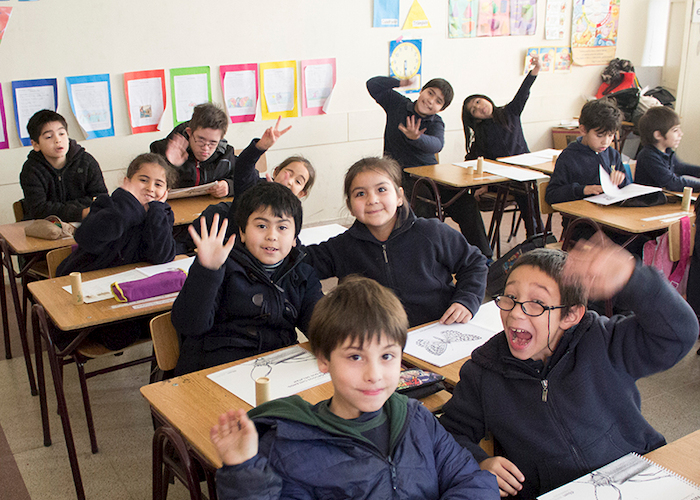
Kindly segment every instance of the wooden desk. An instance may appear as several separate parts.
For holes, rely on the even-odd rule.
[[[40,239],[25,236],[25,228],[34,221],[25,221],[11,224],[0,225],[0,248],[2,261],[0,267],[0,281],[4,283],[4,270],[7,270],[11,293],[16,315],[19,332],[32,395],[36,395],[37,391],[28,344],[27,327],[27,297],[26,288],[23,295],[24,307],[20,301],[17,285],[17,279],[22,279],[23,289],[26,285],[27,276],[33,265],[45,258],[45,254],[51,250],[75,244],[74,238],[70,237],[53,240]],[[5,352],[7,360],[12,357],[9,333],[7,301],[4,285],[0,289],[0,304],[5,344]],[[27,258],[20,270],[16,273],[12,260],[13,255],[21,255]]]
[[[174,215],[174,226],[189,224],[196,220],[209,205],[216,204],[223,202],[231,202],[233,197],[219,198],[209,195],[204,196],[200,196],[167,200],[167,203],[170,205]]]
[[[415,177],[423,177],[431,179],[440,184],[455,188],[465,189],[487,185],[496,184],[509,181],[507,178],[495,175],[485,172],[481,175],[475,174],[469,175],[465,168],[450,163],[406,168],[405,171]]]
[[[700,429],[673,442],[666,445],[645,455],[646,458],[682,476],[700,486]]]

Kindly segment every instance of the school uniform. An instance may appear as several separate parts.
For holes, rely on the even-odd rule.
[[[25,220],[45,218],[50,215],[55,215],[66,222],[82,221],[82,211],[90,206],[95,196],[108,193],[99,164],[85,149],[74,140],[70,139],[64,167],[60,169],[54,168],[40,151],[30,151],[20,174],[20,182],[24,195],[23,206]]]
[[[334,276],[341,278],[351,274],[358,274],[375,280],[394,291],[404,306],[411,326],[415,326],[440,319],[452,302],[463,304],[474,316],[484,298],[487,270],[486,259],[477,248],[467,243],[461,234],[438,220],[418,218],[407,208],[405,213],[399,209],[401,221],[384,243],[377,240],[363,223],[357,221],[345,232],[323,243],[306,247],[308,254],[308,263],[316,269],[320,279]],[[456,274],[456,286],[452,281]]]
[[[639,184],[661,187],[670,191],[683,191],[684,187],[689,186],[695,191],[700,191],[700,166],[691,165],[680,161],[673,149],[667,148],[665,152],[652,145],[646,145],[637,155],[637,162],[635,174],[635,182]],[[698,179],[691,179],[681,176],[691,176]]]
[[[225,466],[217,471],[217,490],[220,499],[297,498],[372,499],[383,500],[395,498],[428,500],[447,499],[495,500],[500,499],[495,475],[480,470],[470,453],[460,447],[441,427],[433,415],[416,401],[394,393],[380,411],[364,415],[354,420],[345,420],[331,413],[328,400],[313,406],[296,396],[269,402],[248,412],[260,434],[259,452],[254,458],[235,466]],[[382,424],[389,450],[388,454],[367,435]]]
[[[638,379],[671,368],[691,349],[697,337],[698,323],[692,310],[656,269],[637,266],[630,280],[616,298],[618,304],[634,312],[626,316],[604,317],[588,310],[579,323],[566,331],[548,361],[519,360],[511,355],[504,332],[500,333],[472,353],[472,358],[463,365],[452,399],[445,406],[441,422],[457,441],[471,451],[479,463],[489,457],[477,444],[490,431],[503,451],[502,455],[515,464],[526,478],[518,498],[529,499],[577,478],[630,452],[644,454],[665,444],[664,438],[642,417],[640,395],[635,383]]]
[[[179,375],[262,353],[298,343],[295,328],[306,331],[316,302],[323,296],[320,283],[313,268],[304,262],[305,253],[295,247],[276,270],[267,271],[238,239],[229,257],[221,268],[215,270],[207,269],[196,260],[191,267],[187,278],[172,308],[172,322],[176,329],[180,340],[180,357],[174,374]]]

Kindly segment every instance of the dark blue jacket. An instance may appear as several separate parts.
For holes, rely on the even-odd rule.
[[[545,194],[545,201],[550,204],[579,200],[584,198],[584,188],[588,185],[600,185],[600,177],[599,168],[601,164],[609,175],[612,171],[612,166],[615,170],[624,171],[620,155],[613,147],[609,147],[601,153],[597,153],[589,147],[581,143],[580,137],[565,148],[559,156]],[[622,187],[627,184],[627,179],[618,186]]]
[[[159,264],[172,261],[176,255],[175,244],[172,233],[174,217],[169,204],[156,201],[150,202],[147,212],[134,195],[118,187],[111,196],[105,194],[101,195],[92,203],[90,212],[76,231],[74,237],[79,247],[57,267],[57,275],[62,276],[74,272],[84,272],[140,262]]]
[[[344,430],[349,425],[333,415],[322,416],[329,401],[320,402],[315,408],[296,396],[268,403],[250,411],[261,436],[259,455],[237,466],[225,466],[217,472],[217,490],[220,499],[308,499],[329,498],[336,499],[419,500],[456,499],[471,500],[500,499],[496,479],[490,472],[481,471],[471,455],[459,446],[439,424],[433,415],[416,401],[394,393],[385,404],[384,409],[390,422],[392,439],[390,456],[384,456],[375,446]],[[255,418],[255,411],[264,415]]]
[[[383,77],[374,77],[367,81],[367,88],[370,94],[381,107],[385,110],[387,117],[384,135],[384,154],[389,156],[398,162],[402,168],[436,164],[437,162],[435,155],[441,151],[444,145],[444,124],[442,120],[437,114],[425,117],[418,115],[414,110],[414,104],[412,100],[393,90],[401,84],[397,78]],[[425,133],[417,139],[413,140],[407,138],[398,128],[399,124],[406,125],[406,121],[409,115],[421,120],[420,128],[425,129]]]
[[[333,276],[340,278],[355,273],[375,280],[394,291],[404,306],[411,326],[416,326],[439,319],[451,304],[457,302],[468,308],[473,316],[477,311],[484,297],[487,271],[486,259],[478,249],[467,242],[462,234],[436,219],[418,218],[410,211],[405,219],[391,234],[385,242],[379,242],[362,222],[356,221],[348,231],[323,243],[306,247],[309,256],[307,262],[315,268],[321,280]],[[456,278],[456,287],[453,283],[453,273]]]
[[[700,178],[700,166],[691,165],[680,161],[674,151],[669,147],[664,153],[654,146],[646,145],[637,155],[637,162],[635,176],[635,183],[661,187],[670,191],[683,191],[684,187],[689,186],[695,191],[700,191],[700,179],[691,179],[680,177],[686,175]]]
[[[530,152],[524,137],[520,118],[530,93],[530,89],[537,76],[528,73],[512,101],[503,107],[508,126],[501,125],[492,119],[483,120],[476,124],[474,131],[475,136],[474,141],[465,158],[466,160],[475,159],[481,156],[487,159],[494,159]],[[467,144],[469,144],[470,136],[468,132],[469,126],[464,117],[465,112],[463,108],[463,123]]]
[[[46,159],[40,151],[30,151],[20,174],[20,183],[24,193],[24,220],[45,218],[50,215],[55,215],[67,222],[82,221],[82,210],[89,207],[96,196],[108,193],[100,167],[94,157],[75,141],[71,138],[66,156],[66,165],[61,169],[55,169]]]
[[[258,140],[253,140],[237,157],[233,147],[223,138],[214,152],[207,160],[200,162],[196,159],[189,145],[187,149],[189,155],[188,159],[179,167],[174,167],[178,174],[178,179],[173,188],[191,187],[225,179],[229,186],[229,192],[228,196],[232,196],[234,191],[234,178],[236,165],[242,163],[254,166],[264,151],[260,151],[255,145]],[[165,156],[169,140],[175,134],[183,135],[186,139],[190,139],[185,130],[189,125],[189,121],[181,124],[174,128],[166,138],[151,143],[150,151]],[[197,182],[197,174],[199,170],[199,179]]]
[[[579,324],[566,331],[546,364],[531,360],[521,361],[511,355],[504,332],[499,333],[472,354],[472,358],[463,365],[453,397],[445,406],[441,422],[457,441],[471,451],[479,463],[489,456],[476,445],[489,431],[503,450],[503,455],[515,464],[526,477],[520,498],[530,499],[602,466],[630,452],[646,453],[664,444],[666,440],[642,417],[640,395],[635,383],[639,379],[670,368],[684,357],[697,340],[698,323],[693,312],[685,301],[655,269],[639,266],[616,299],[616,303],[634,313],[628,316],[602,317],[591,311],[586,312]]]
[[[187,278],[172,308],[172,322],[176,329],[180,340],[180,357],[174,374],[179,375],[295,344],[297,340],[296,327],[306,332],[315,303],[323,296],[321,286],[314,270],[302,260],[305,254],[294,247],[282,265],[269,277],[260,264],[246,249],[238,239],[225,264],[218,270],[206,269],[196,259],[191,267]]]

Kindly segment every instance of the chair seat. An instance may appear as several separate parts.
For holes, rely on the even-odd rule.
[[[32,266],[29,271],[30,274],[42,279],[47,279],[50,277],[47,263],[45,259],[36,262]]]
[[[77,352],[84,357],[93,359],[96,358],[109,355],[114,355],[123,352],[123,350],[119,350],[117,351],[109,349],[103,345],[87,338],[77,349]],[[150,343],[152,339],[139,339],[132,344],[124,348],[125,349],[146,343]]]

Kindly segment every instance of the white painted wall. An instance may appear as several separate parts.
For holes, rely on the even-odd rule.
[[[542,45],[566,45],[565,41],[550,43],[544,40],[544,0],[538,0],[538,28],[535,36],[461,39],[447,39],[447,0],[420,0],[432,25],[430,29],[403,31],[397,28],[371,28],[373,0],[261,0],[246,2],[239,0],[89,0],[20,2],[11,0],[1,4],[15,8],[0,47],[0,73],[11,148],[0,152],[0,223],[13,222],[11,204],[23,196],[17,179],[29,148],[20,146],[12,111],[11,80],[58,77],[59,86],[59,112],[67,118],[71,136],[81,142],[100,162],[110,191],[118,185],[130,159],[148,149],[149,143],[165,135],[172,128],[171,108],[166,109],[164,132],[132,135],[129,128],[123,81],[123,72],[165,68],[169,68],[211,65],[213,101],[223,103],[218,76],[218,65],[285,60],[336,57],[338,82],[328,115],[283,120],[294,127],[267,155],[270,167],[292,154],[302,153],[316,165],[320,177],[305,205],[306,222],[331,221],[348,215],[342,199],[342,178],[347,168],[361,156],[381,154],[384,113],[366,92],[365,81],[372,76],[388,73],[388,42],[400,36],[423,39],[424,80],[439,76],[448,79],[455,88],[455,102],[441,114],[447,125],[446,145],[440,156],[441,162],[460,161],[464,155],[464,138],[460,117],[462,100],[471,93],[486,93],[499,105],[507,103],[520,86],[526,47]],[[578,114],[586,96],[596,92],[602,66],[574,67],[569,75],[542,75],[535,84],[522,119],[526,138],[532,149],[551,147],[551,127]],[[116,136],[85,141],[70,110],[65,85],[65,76],[110,73]],[[637,63],[642,58],[648,0],[622,0],[617,55]],[[245,147],[253,136],[259,136],[272,121],[231,125],[226,138],[237,148]],[[567,21],[566,37],[570,36],[570,20]],[[566,10],[570,19],[571,1]]]

